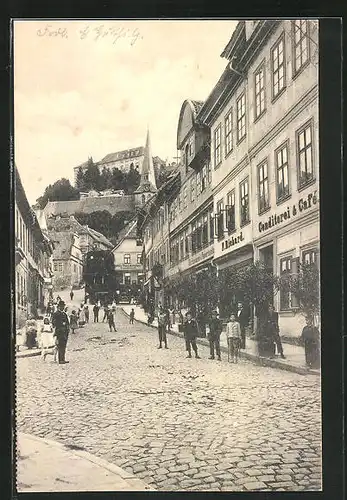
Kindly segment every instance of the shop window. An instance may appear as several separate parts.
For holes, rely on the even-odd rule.
[[[314,265],[318,266],[318,250],[316,249],[311,249],[302,252],[302,263],[305,264]]]
[[[124,276],[124,284],[128,285],[131,284],[131,277],[130,273],[125,273]]]
[[[285,199],[290,195],[289,176],[288,151],[288,147],[286,143],[278,149],[275,154],[276,165],[277,177],[277,202],[280,202]]]
[[[124,254],[124,264],[130,264],[131,262],[131,258],[130,254]]]
[[[282,278],[286,276],[292,272],[292,256],[287,256],[287,257],[280,259],[280,275]],[[291,305],[290,302],[290,292],[286,290],[281,290],[280,293],[280,307],[281,311],[289,310]]]
[[[273,47],[271,51],[271,59],[272,81],[272,96],[274,100],[279,95],[285,88],[285,58],[284,35],[283,34]]]
[[[264,64],[256,71],[254,76],[255,94],[255,119],[258,119],[265,111],[265,66]]]
[[[269,196],[269,187],[268,170],[268,166],[267,161],[258,166],[258,201],[259,215],[265,211],[270,207]]]
[[[313,165],[312,142],[312,127],[311,123],[298,131],[297,136],[297,143],[298,165],[298,181],[299,189],[310,183],[314,179],[313,172]]]
[[[219,200],[216,206],[217,214],[217,234],[218,240],[220,240],[224,238],[224,200]]]
[[[240,216],[240,225],[242,226],[246,224],[250,221],[249,197],[249,182],[247,177],[240,185],[240,207],[241,211]]]
[[[221,160],[221,125],[219,125],[215,131],[214,134],[214,166],[215,168],[220,164]]]
[[[228,193],[227,198],[227,202],[226,213],[227,221],[226,223],[228,231],[228,234],[231,234],[234,230],[235,232],[235,191],[234,189]]]
[[[226,156],[232,151],[233,147],[233,143],[232,116],[232,111],[231,109],[227,115],[226,114],[225,121],[225,154]]]
[[[293,75],[297,74],[309,61],[309,51],[308,20],[298,20],[293,21]]]
[[[246,101],[245,94],[242,94],[238,99],[236,104],[237,108],[237,141],[240,142],[246,135],[246,105],[245,107]]]

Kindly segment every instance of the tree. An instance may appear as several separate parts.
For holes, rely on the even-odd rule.
[[[76,186],[79,191],[85,191],[85,183],[84,172],[82,168],[83,167],[79,167],[76,178]]]
[[[116,190],[121,190],[126,189],[125,176],[123,172],[115,166],[112,170],[111,179],[111,187]]]
[[[79,200],[79,191],[73,187],[68,179],[62,178],[54,183],[53,185],[49,185],[45,190],[43,195],[36,200],[38,207],[42,209],[45,207],[48,201],[64,201]]]
[[[102,191],[110,188],[111,186],[111,177],[112,175],[109,169],[104,166],[101,173],[99,181],[99,189]]]
[[[289,291],[292,295],[292,300],[293,310],[299,312],[309,318],[314,319],[320,314],[320,278],[318,266],[314,263],[309,264],[305,263],[300,263],[297,274],[290,274],[281,278],[280,287],[284,292]]]
[[[139,186],[141,177],[139,172],[134,167],[133,162],[130,166],[130,169],[127,174],[125,180],[127,189],[127,193],[133,193],[137,188]]]
[[[98,167],[94,163],[92,157],[88,158],[88,163],[87,168],[84,174],[84,178],[85,186],[86,190],[99,190],[100,186],[100,173]]]

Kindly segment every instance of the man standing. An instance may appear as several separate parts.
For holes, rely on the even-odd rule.
[[[186,344],[186,349],[188,352],[187,358],[191,358],[191,347],[194,350],[196,359],[200,359],[197,349],[196,338],[198,334],[198,329],[196,320],[192,318],[192,314],[188,311],[186,314],[186,320],[183,325],[185,342]]]
[[[58,360],[59,364],[64,364],[69,362],[65,360],[65,354],[68,337],[69,331],[69,322],[67,314],[64,310],[65,304],[62,300],[58,304],[58,310],[53,314],[52,321],[52,325],[55,330],[54,335],[56,339],[58,350]]]
[[[278,313],[274,311],[274,307],[270,304],[268,308],[267,327],[268,334],[272,341],[276,344],[278,353],[279,353],[282,359],[286,359],[283,353],[283,349],[280,336],[279,334],[279,330]]]
[[[97,304],[95,304],[93,308],[94,318],[94,323],[99,321],[99,305]]]
[[[216,350],[217,358],[221,362],[220,341],[220,337],[222,330],[222,324],[221,320],[217,316],[217,311],[213,311],[210,320],[207,325],[209,330],[208,334],[208,338],[210,346],[210,355],[209,359],[215,359],[214,351]]]
[[[74,294],[73,289],[71,289],[70,296],[71,302],[73,300]]]
[[[104,314],[102,322],[103,322],[108,319],[108,314],[110,309],[108,304],[105,303],[104,308]]]
[[[158,318],[158,324],[159,344],[158,349],[162,349],[162,342],[164,342],[166,350],[167,348],[168,350],[167,341],[166,331],[167,321],[167,315],[162,306],[159,307]]]
[[[84,304],[84,308],[85,322],[88,323],[89,323],[89,307],[87,303]]]
[[[240,325],[241,333],[241,344],[240,348],[245,350],[246,344],[246,338],[245,329],[248,324],[249,320],[247,311],[246,310],[241,302],[239,302],[238,305],[237,313],[236,314],[236,318]]]

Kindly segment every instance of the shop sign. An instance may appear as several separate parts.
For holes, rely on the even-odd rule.
[[[234,236],[222,242],[222,251],[223,251],[243,241],[244,240],[244,236],[242,232],[242,230],[238,236]]]
[[[269,217],[267,221],[263,222],[259,222],[258,228],[259,232],[263,232],[268,230],[289,220],[293,217],[295,217],[299,214],[304,212],[314,206],[318,203],[317,191],[312,192],[314,193],[309,193],[305,198],[301,198],[297,204],[293,204],[292,207],[288,206],[285,211],[280,214],[273,214]]]

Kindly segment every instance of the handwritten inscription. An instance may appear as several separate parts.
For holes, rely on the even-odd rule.
[[[138,28],[131,29],[124,26],[108,26],[103,24],[95,26],[96,25],[87,25],[77,31],[73,32],[67,27],[63,27],[55,28],[53,24],[48,24],[43,28],[39,29],[36,33],[38,37],[62,38],[67,39],[72,36],[77,34],[80,39],[84,40],[88,38],[96,42],[102,39],[106,39],[110,40],[112,44],[116,44],[120,40],[128,41],[131,47],[139,40],[143,38]]]

